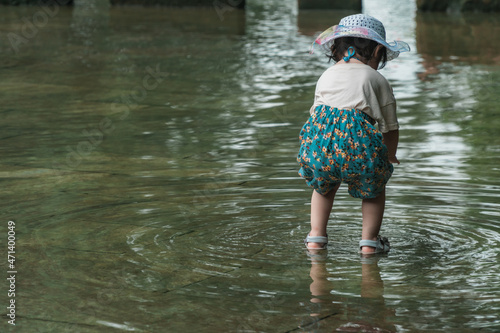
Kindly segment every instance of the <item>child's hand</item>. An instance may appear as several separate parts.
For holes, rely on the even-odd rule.
[[[395,163],[399,165],[400,163],[400,162],[397,158],[396,156],[391,156],[393,157],[389,157],[389,162],[393,164],[395,164]]]

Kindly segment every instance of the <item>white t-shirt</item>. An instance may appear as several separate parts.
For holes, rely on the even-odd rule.
[[[396,102],[394,97],[392,88],[387,80],[380,73],[369,66],[364,64],[351,62],[347,63],[339,63],[329,68],[322,74],[317,83],[316,87],[314,103],[310,111],[311,115],[314,111],[315,107],[322,104],[339,109],[357,109],[367,114],[378,123],[379,130],[383,133],[398,129],[399,125],[396,114]]]

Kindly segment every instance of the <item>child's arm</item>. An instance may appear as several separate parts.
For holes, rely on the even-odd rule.
[[[399,130],[395,130],[384,133],[383,134],[384,144],[387,146],[388,150],[388,154],[389,162],[394,163],[400,164],[400,163],[396,156],[397,149],[399,138]]]

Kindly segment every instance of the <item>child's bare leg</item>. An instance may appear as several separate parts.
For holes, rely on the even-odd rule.
[[[382,193],[378,197],[370,199],[363,199],[362,206],[363,225],[362,226],[362,240],[376,240],[380,230],[384,213],[385,205],[385,188]],[[366,253],[375,252],[375,248],[365,246],[360,250]]]
[[[339,186],[338,186],[332,190],[325,195],[320,194],[314,190],[312,195],[311,202],[311,229],[310,236],[326,236],[327,232],[326,230],[329,217],[332,209],[334,198]],[[322,245],[317,243],[308,243],[308,247],[313,248],[321,248]]]

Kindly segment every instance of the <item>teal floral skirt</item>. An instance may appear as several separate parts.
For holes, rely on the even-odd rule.
[[[324,105],[319,105],[300,131],[300,149],[297,159],[300,166],[299,174],[305,179],[307,184],[312,187],[320,194],[326,194],[341,183],[347,183],[350,196],[363,199],[377,197],[384,189],[393,172],[393,165],[389,162],[387,148],[383,143],[383,135],[372,125],[373,120],[366,114],[358,110],[342,110]]]

